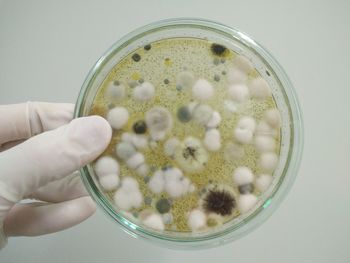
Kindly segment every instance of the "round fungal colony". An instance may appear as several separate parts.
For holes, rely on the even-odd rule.
[[[274,172],[279,162],[281,118],[266,77],[262,77],[251,62],[245,56],[238,54],[222,45],[199,39],[183,38],[174,38],[151,43],[136,50],[120,61],[107,76],[96,95],[90,113],[100,115],[107,119],[113,129],[113,136],[108,148],[93,164],[97,181],[106,196],[118,211],[135,223],[155,231],[204,232],[216,228],[240,216],[244,218],[256,209],[259,204],[259,199],[272,185],[274,178]]]

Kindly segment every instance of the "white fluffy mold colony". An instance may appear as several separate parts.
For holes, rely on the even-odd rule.
[[[113,136],[109,146],[100,158],[96,160],[93,166],[101,189],[118,210],[145,227],[158,231],[203,232],[216,228],[235,218],[247,216],[258,207],[260,197],[274,182],[274,172],[279,162],[281,116],[272,95],[268,82],[259,74],[250,60],[221,45],[198,39],[178,38],[151,43],[134,51],[115,66],[98,91],[90,113],[105,117],[113,129]]]

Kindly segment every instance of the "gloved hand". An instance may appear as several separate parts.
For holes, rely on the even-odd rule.
[[[111,138],[111,128],[105,119],[97,116],[79,118],[71,121],[74,106],[70,104],[29,103],[21,104],[0,106],[0,248],[6,244],[7,236],[32,236],[55,232],[72,226],[86,219],[95,211],[95,205],[86,192],[76,171],[99,156],[107,146]],[[32,198],[40,201],[29,203],[17,203],[25,198]]]

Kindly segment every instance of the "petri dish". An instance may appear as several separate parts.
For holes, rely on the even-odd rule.
[[[300,108],[293,86],[283,69],[267,50],[246,34],[236,29],[211,21],[186,18],[159,21],[133,31],[116,42],[96,63],[88,74],[80,92],[75,109],[75,117],[97,114],[107,119],[113,128],[113,135],[111,143],[99,159],[81,170],[82,179],[88,191],[102,210],[132,236],[145,239],[167,247],[184,249],[205,248],[223,244],[245,235],[266,220],[277,208],[294,182],[301,160],[303,144],[303,126]]]

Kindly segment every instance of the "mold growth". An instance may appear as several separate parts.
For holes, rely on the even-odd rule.
[[[212,228],[217,227],[239,216],[245,216],[253,211],[261,193],[268,190],[274,179],[273,172],[278,162],[280,143],[280,116],[267,82],[258,73],[249,59],[238,54],[221,44],[193,38],[175,38],[162,40],[148,44],[135,50],[114,66],[98,90],[90,111],[90,115],[97,114],[107,119],[113,128],[112,140],[106,150],[93,165],[101,189],[118,212],[122,212],[136,223],[152,229],[182,232],[195,231],[208,231]]]

